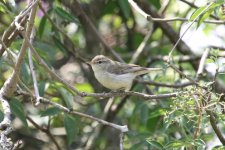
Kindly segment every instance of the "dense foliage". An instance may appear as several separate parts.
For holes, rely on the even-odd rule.
[[[207,1],[165,0],[142,0],[136,1],[128,0],[43,0],[36,4],[32,5],[33,0],[0,0],[0,33],[1,37],[0,48],[0,95],[2,106],[0,113],[0,121],[7,117],[2,98],[6,98],[10,105],[13,132],[6,136],[11,138],[16,148],[31,150],[50,149],[102,149],[106,150],[127,149],[131,150],[154,149],[223,149],[225,144],[224,103],[225,82],[224,69],[225,32],[224,23],[224,9],[225,5],[223,0]],[[117,61],[122,61],[146,67],[154,67],[163,68],[163,71],[150,73],[135,80],[131,90],[139,93],[132,93],[120,91],[114,93],[104,87],[95,79],[92,69],[86,62],[91,60],[97,54],[103,54]],[[9,88],[13,93],[3,91],[16,69],[21,70],[14,81],[16,89]],[[27,25],[32,21],[28,17],[37,5],[37,11],[34,17],[34,25],[30,38]],[[122,133],[116,128],[107,124],[108,122],[118,126],[127,125],[130,131]],[[26,53],[22,60],[22,66],[18,62],[23,46],[26,48]],[[28,33],[27,37],[31,40],[28,45],[24,33]],[[25,29],[19,31],[16,22]],[[1,124],[1,131],[5,130]],[[106,122],[100,122],[98,118]],[[26,13],[27,8],[31,9]]]

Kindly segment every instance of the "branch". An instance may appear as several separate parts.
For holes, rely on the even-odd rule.
[[[169,64],[169,68],[170,67],[173,69],[183,77],[187,79],[193,84],[201,88],[206,89],[208,88],[206,87],[201,85],[196,81],[190,77],[185,74],[181,71],[174,65],[173,64]]]
[[[176,62],[182,63],[187,62],[189,63],[191,61],[195,61],[200,59],[200,58],[199,56],[191,55],[183,55],[181,56],[173,56],[173,61]],[[168,55],[152,55],[154,56],[149,56],[148,58],[148,62],[160,60],[163,61],[167,61],[168,59]]]
[[[40,97],[38,86],[36,75],[36,74],[33,62],[32,56],[32,52],[29,47],[28,51],[28,55],[29,65],[33,81],[34,90],[36,99],[35,102],[36,107],[38,104],[39,106],[40,100],[39,101]],[[32,33],[30,42],[32,43],[33,42],[34,34],[34,30]]]
[[[122,131],[120,134],[120,150],[123,150],[123,146],[124,138],[124,133]]]
[[[210,6],[214,3],[212,3],[208,5],[202,12],[197,15],[195,19],[191,22],[192,23],[188,25],[188,26],[182,34],[174,45],[170,52],[168,56],[168,58],[167,62],[171,61],[172,54],[175,49],[176,48],[178,44],[187,32],[194,23],[196,20],[197,22],[197,20]]]
[[[25,24],[27,20],[27,15],[33,7],[35,5],[39,2],[39,0],[35,0],[37,1],[32,2],[22,11],[21,11],[19,15],[15,17],[14,21],[10,24],[9,28],[3,33],[2,41],[4,42],[6,46],[9,46],[16,37],[18,35],[19,31],[17,30],[19,26],[22,28],[24,28]],[[3,52],[4,54],[5,48],[1,46],[0,46],[0,56],[2,56]]]
[[[58,150],[62,150],[61,149],[55,138],[48,129],[42,127],[37,124],[33,119],[28,116],[26,118],[30,121],[31,125],[32,123],[34,127],[47,134],[49,137],[53,142],[57,148]]]
[[[2,38],[0,39],[4,42],[5,46],[0,46],[0,58],[4,52],[6,49],[6,48],[10,46],[12,42],[17,36],[19,33],[20,32],[16,29],[15,22],[14,20],[10,25],[4,32]],[[23,17],[23,18],[19,20],[19,24],[23,27],[24,27],[27,21],[28,17],[29,16],[27,16]]]
[[[22,63],[24,57],[26,52],[27,44],[26,40],[24,40],[21,47],[19,55],[12,74],[10,76],[4,83],[1,89],[0,90],[0,99],[1,101],[4,114],[4,118],[2,122],[0,124],[0,128],[5,131],[1,132],[1,138],[0,140],[1,146],[4,150],[8,150],[13,148],[13,144],[12,144],[7,136],[12,130],[11,123],[12,123],[11,118],[11,112],[8,98],[11,97],[16,89],[17,83],[19,79],[19,75]],[[32,29],[33,25],[34,18],[36,13],[36,9],[35,8],[31,10],[29,18],[30,21],[26,29],[26,34],[29,38],[30,34],[30,30]],[[20,24],[17,22],[19,17],[16,19],[15,17],[15,25],[17,28],[18,29],[23,29],[23,27],[21,28]],[[5,48],[7,47],[3,44],[2,46]],[[33,6],[29,8],[31,9],[31,8],[36,5],[31,5]]]
[[[65,107],[59,104],[49,100],[45,98],[41,98],[40,101],[42,103],[44,103],[52,105],[69,114],[71,114],[86,118],[96,121],[104,125],[106,125],[114,128],[122,132],[127,132],[128,130],[128,129],[127,125],[122,126],[112,123],[106,121],[92,116],[90,115],[85,114],[80,112],[75,111]]]
[[[207,58],[209,54],[210,49],[208,48],[207,47],[202,55],[199,65],[199,67],[196,75],[196,79],[198,80],[202,74],[203,72],[205,63]]]
[[[23,141],[22,140],[18,140],[14,145],[12,149],[13,150],[18,150],[23,143]]]
[[[130,62],[131,64],[135,64],[136,63],[138,58],[143,51],[146,46],[147,43],[152,34],[153,28],[153,26],[151,26],[151,28],[148,32],[144,38],[144,39],[139,46],[133,55]]]
[[[133,8],[140,14],[149,21],[156,22],[164,22],[179,21],[190,21],[189,19],[183,18],[177,18],[179,17],[173,18],[155,18],[148,14],[143,11],[137,4],[137,3],[132,0],[128,0],[128,1]],[[211,21],[205,20],[207,21],[203,21],[206,23],[217,24],[225,24],[225,21],[221,21],[215,20]],[[193,20],[193,22],[198,22],[198,20]]]
[[[225,138],[224,138],[222,133],[218,127],[216,121],[216,120],[212,111],[206,110],[208,111],[206,111],[209,116],[210,122],[211,125],[214,131],[222,144],[225,145]]]
[[[104,126],[103,125],[99,125],[95,127],[92,133],[88,138],[85,146],[83,149],[88,150],[92,150],[94,148],[94,144],[92,143],[95,143],[96,139],[98,138],[100,133],[102,133],[101,131]],[[109,112],[114,101],[114,97],[110,97],[108,101],[104,107],[103,114],[102,112],[101,119],[106,120],[107,115]]]
[[[2,37],[2,41],[4,42],[7,47],[9,46],[19,33],[19,31],[17,29],[18,25],[23,28],[24,28],[25,24],[27,21],[28,16],[27,15],[33,7],[39,0],[34,1],[36,2],[31,3],[22,11],[21,11],[19,15],[15,17],[15,19],[10,25],[4,32]],[[0,46],[0,57],[1,57],[5,50],[5,47]]]
[[[194,8],[199,8],[199,7],[195,5],[195,4],[185,0],[179,0],[184,3],[185,3]],[[211,14],[210,13],[210,17],[215,18],[213,19],[219,20],[219,18]]]
[[[4,112],[4,118],[3,120],[0,124],[0,129],[2,130],[0,134],[0,149],[9,150],[11,150],[13,146],[13,144],[9,138],[8,139],[7,135],[12,132],[12,128],[11,124],[12,122],[11,111],[10,106],[8,100],[2,97],[2,93],[0,93],[0,100],[2,104],[3,114]]]

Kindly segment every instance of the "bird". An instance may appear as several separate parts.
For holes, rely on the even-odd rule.
[[[138,66],[140,65],[122,63],[112,60],[109,58],[103,55],[97,55],[91,60],[92,61],[87,63],[90,64],[94,73],[96,79],[105,87],[114,91],[122,90],[127,91],[129,91],[132,85],[134,79],[138,76],[149,73],[149,72],[163,70],[160,68],[149,68]]]

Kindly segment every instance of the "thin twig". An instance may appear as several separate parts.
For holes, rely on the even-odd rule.
[[[194,139],[196,139],[197,138],[201,127],[202,117],[203,105],[202,107],[202,102],[201,100],[199,104],[199,102],[196,95],[193,95],[193,96],[195,99],[197,105],[197,109],[199,114],[196,127],[194,131]]]
[[[14,145],[12,149],[13,150],[18,150],[23,143],[23,141],[22,140],[18,140]]]
[[[210,110],[206,110],[206,112],[209,116],[210,123],[214,131],[222,144],[225,145],[225,138],[224,138],[222,133],[218,127],[217,124],[216,120],[214,116],[214,113]],[[211,94],[209,94],[206,101],[209,102],[211,99]]]
[[[132,0],[128,0],[128,1],[133,8],[139,13],[147,19],[147,20],[155,22],[161,22],[178,21],[188,21],[188,19],[182,18],[176,18],[166,19],[158,18],[154,18],[150,15],[144,12],[137,4],[137,3]],[[168,56],[168,58],[167,62],[170,62],[171,60],[172,54],[175,49],[179,43],[182,39],[183,37],[189,29],[194,23],[195,22],[197,22],[200,15],[201,15],[214,3],[212,3],[208,5],[202,12],[198,14],[196,18],[191,21],[191,23],[184,32],[178,39],[171,50]],[[218,23],[218,21],[213,21],[214,23]],[[225,23],[223,20],[222,24],[224,24]],[[204,22],[208,22],[208,23],[210,22],[206,21]],[[220,20],[219,22],[221,22]]]
[[[61,149],[58,143],[55,138],[48,129],[42,127],[37,124],[33,119],[28,116],[26,117],[30,122],[31,123],[32,123],[34,127],[43,132],[46,133],[53,142],[57,148],[58,150],[62,150]]]
[[[151,26],[151,27],[144,38],[144,39],[139,46],[133,55],[130,62],[131,64],[135,64],[136,63],[138,58],[143,51],[146,46],[148,41],[152,34],[153,28],[153,26]]]
[[[12,42],[17,36],[19,33],[20,32],[16,29],[15,22],[14,20],[7,29],[6,28],[1,39],[4,43],[7,46],[2,47],[1,45],[0,48],[0,58],[4,52],[5,51],[7,47],[9,47]],[[28,17],[29,16],[26,16],[19,20],[20,22],[18,23],[22,24],[20,25],[24,27],[27,21]]]
[[[32,58],[32,53],[29,47],[28,51],[28,55],[29,65],[33,81],[33,84],[36,97],[36,101],[35,104],[36,106],[40,103],[39,98],[40,97],[39,92],[38,85],[37,81],[36,74]],[[35,30],[31,28],[30,31],[27,31],[31,33],[30,36],[30,43],[34,43],[33,42],[35,34]],[[34,10],[36,13],[36,11],[38,7],[38,5],[35,5],[32,10]],[[31,20],[31,22],[34,22],[34,20]],[[34,19],[34,16],[31,18]]]
[[[93,132],[89,137],[86,143],[86,145],[84,149],[86,150],[90,150],[93,149],[94,144],[92,143],[95,143],[96,138],[98,138],[100,133],[101,133],[101,132],[103,125],[99,124],[101,125],[99,125],[95,127]],[[114,101],[114,97],[113,97],[109,98],[109,99],[106,105],[105,106],[103,113],[101,116],[101,119],[106,120],[107,113],[109,112],[112,105]]]
[[[210,50],[211,48],[214,49],[218,49],[222,51],[225,51],[225,47],[223,46],[218,46],[213,45],[209,46]]]
[[[154,18],[150,15],[144,12],[137,4],[137,3],[132,0],[128,0],[128,1],[133,8],[140,14],[149,21],[156,22],[164,22],[179,21],[190,21],[189,19],[183,18],[177,18],[179,17],[171,18]],[[214,21],[209,20],[207,20],[203,22],[207,23],[218,24],[224,24],[225,22],[225,21],[213,20]],[[194,22],[198,22],[198,20],[196,19],[194,20],[192,21]]]
[[[202,74],[204,70],[204,66],[209,53],[210,49],[208,48],[207,47],[202,55],[199,65],[198,70],[196,76],[197,81]]]
[[[112,123],[106,121],[92,116],[90,115],[75,111],[65,107],[59,104],[54,102],[42,97],[40,100],[41,103],[44,103],[52,105],[69,114],[77,115],[81,117],[87,118],[98,122],[104,125],[106,125],[114,128],[122,132],[127,132],[128,130],[128,129],[127,125],[122,126]]]
[[[20,13],[17,17],[16,15],[14,22],[15,20],[15,24],[18,28],[20,25],[19,23],[18,25],[18,20],[19,20],[29,13],[32,8],[33,10],[33,7],[41,0],[36,0],[32,2],[22,11]]]
[[[184,55],[180,56],[173,56],[173,61],[175,62],[184,63],[182,62],[187,62],[189,63],[191,61],[195,61],[200,59],[200,58],[199,56],[191,55]],[[168,55],[154,55],[152,56],[151,56],[148,58],[148,62],[159,60],[166,61],[168,60]]]
[[[169,64],[169,68],[170,67],[173,69],[182,76],[190,81],[197,86],[203,88],[203,89],[207,89],[207,87],[201,85],[196,81],[190,77],[185,74],[181,71],[174,65],[173,64]]]
[[[214,3],[212,3],[208,5],[202,12],[197,15],[195,19],[192,20],[194,21],[190,22],[192,23],[188,25],[188,26],[179,38],[171,50],[168,56],[168,58],[167,62],[170,62],[171,60],[172,54],[178,44],[184,36],[186,33],[194,23],[195,22],[196,22],[199,17],[204,13],[205,13],[205,11]]]
[[[122,131],[120,134],[120,150],[123,150],[123,146],[124,138],[124,133]]]
[[[194,8],[200,8],[193,3],[185,0],[184,0],[179,0],[184,3],[185,3]],[[211,17],[217,20],[220,19],[212,14],[210,14],[210,18]]]
[[[11,42],[16,36],[19,33],[17,29],[19,28],[21,29],[25,28],[23,26],[26,22],[27,21],[27,17],[26,17],[27,15],[33,7],[34,6],[41,0],[37,0],[35,1],[34,2],[29,4],[24,10],[20,12],[18,16],[17,15],[12,23],[11,23],[9,28],[5,31],[3,35],[2,40],[3,41],[7,43],[6,45],[9,46],[8,44],[12,43]],[[4,52],[5,48],[0,47],[0,57]]]
[[[162,14],[164,14],[169,6],[171,2],[170,0],[164,0],[160,9],[159,8],[159,13]]]
[[[28,55],[29,65],[33,81],[34,90],[36,97],[36,103],[35,104],[36,106],[39,105],[40,101],[39,99],[40,97],[38,86],[36,74],[35,69],[33,63],[32,57],[32,53],[30,49],[28,49]]]
[[[214,131],[222,144],[225,145],[225,138],[224,138],[222,133],[218,127],[216,121],[216,120],[212,111],[206,110],[208,111],[206,111],[209,116],[210,122],[211,125]]]

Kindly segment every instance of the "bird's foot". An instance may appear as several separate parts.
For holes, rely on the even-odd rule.
[[[118,88],[120,89],[113,90],[110,92],[115,93],[120,93],[125,91],[125,88]]]

